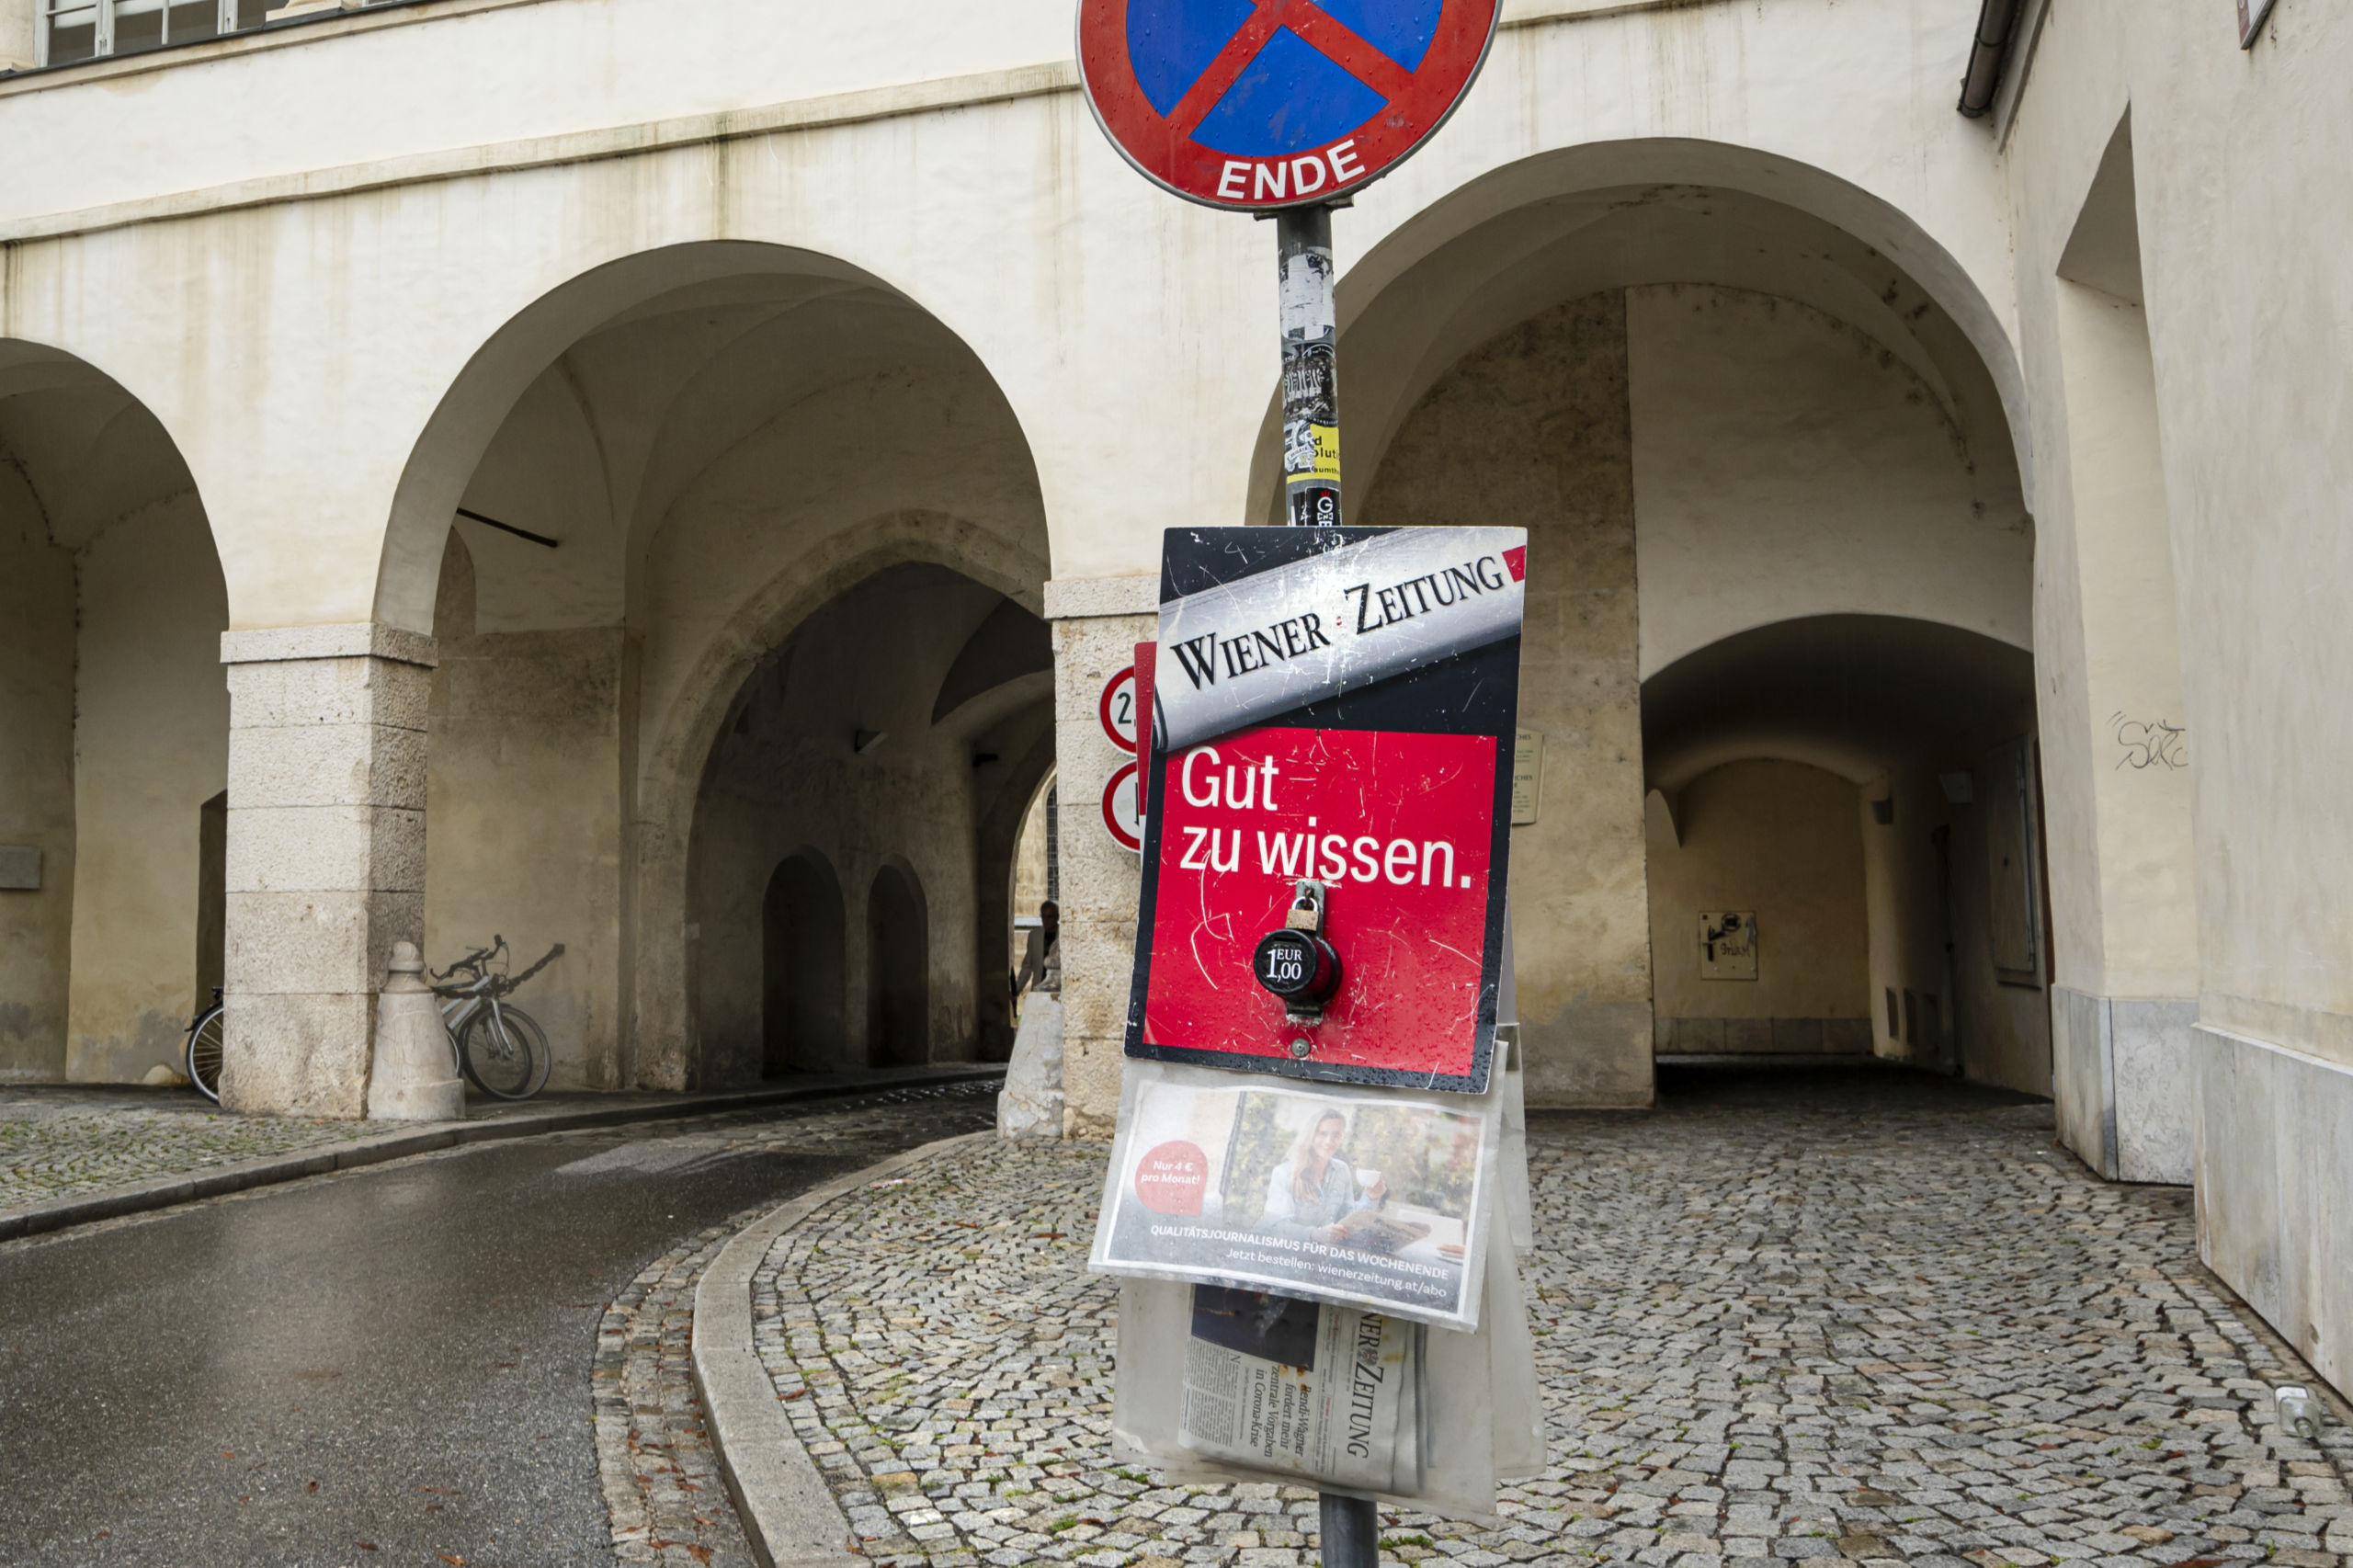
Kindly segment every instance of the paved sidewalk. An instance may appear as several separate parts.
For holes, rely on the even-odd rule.
[[[656,1562],[684,1568],[752,1568],[755,1562],[718,1469],[692,1374],[695,1284],[727,1241],[774,1209],[764,1204],[690,1235],[645,1267],[602,1314],[591,1378],[597,1461],[617,1557],[623,1562]],[[740,1124],[686,1122],[665,1139],[634,1142],[631,1156],[659,1163],[667,1149],[698,1159],[773,1146],[854,1157],[987,1127],[994,1117],[994,1096],[982,1085],[963,1084],[899,1091],[883,1103],[869,1101],[840,1108],[811,1107],[800,1113]]]
[[[2269,1420],[2268,1385],[2312,1374],[2244,1320],[2197,1263],[2187,1193],[2102,1185],[2052,1144],[2050,1109],[1910,1074],[1822,1072],[1759,1089],[1756,1075],[1692,1075],[1693,1089],[1651,1116],[1539,1117],[1530,1131],[1540,1243],[1528,1267],[1553,1461],[1543,1478],[1506,1488],[1496,1529],[1385,1513],[1383,1559],[1679,1568],[1771,1568],[1812,1559],[1941,1568],[2223,1568],[2239,1562],[2336,1568],[2353,1547],[2345,1471],[2353,1442],[2340,1426],[2319,1448],[2284,1437]],[[980,1144],[845,1197],[780,1237],[753,1289],[761,1355],[800,1434],[877,1562],[1169,1568],[1180,1561],[1270,1568],[1314,1561],[1315,1504],[1300,1487],[1173,1487],[1106,1463],[1117,1290],[1083,1269],[1101,1176],[1102,1146]]]
[[[191,1089],[62,1085],[0,1088],[0,1212],[20,1211],[42,1203],[161,1176],[353,1141],[357,1133],[382,1131],[358,1123],[226,1116]]]
[[[392,1123],[236,1116],[222,1112],[191,1089],[104,1085],[10,1085],[0,1088],[0,1239],[406,1154],[456,1142],[712,1113],[892,1085],[1002,1074],[1002,1065],[946,1064],[938,1067],[797,1076],[752,1090],[674,1094],[558,1093],[514,1103],[472,1098],[462,1123]]]

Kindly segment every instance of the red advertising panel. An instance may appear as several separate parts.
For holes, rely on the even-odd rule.
[[[1225,1041],[1227,1050],[1287,1060],[1303,1039],[1314,1062],[1449,1079],[1473,1075],[1488,895],[1497,744],[1490,736],[1260,727],[1186,751],[1171,768],[1162,814],[1168,854],[1155,889],[1153,926],[1156,949],[1172,959],[1157,966],[1147,999],[1141,1039],[1152,1045]],[[1300,879],[1323,881],[1328,891],[1323,934],[1341,957],[1341,982],[1316,1020],[1288,1019],[1282,999],[1250,980],[1254,949],[1265,934],[1283,926]]]
[[[1483,1093],[1492,1052],[1508,842],[1509,738],[1514,732],[1525,561],[1522,529],[1221,529],[1169,533],[1146,768],[1151,801],[1144,843],[1145,881],[1126,1049],[1132,1055],[1341,1081]]]

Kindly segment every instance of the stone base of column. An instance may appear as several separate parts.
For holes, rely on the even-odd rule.
[[[232,699],[227,862],[226,1027],[222,1104],[235,1112],[356,1119],[364,1117],[377,998],[395,941],[423,942],[426,710],[432,640],[373,624],[232,631],[222,638]]]
[[[1131,756],[1111,744],[1101,728],[1097,707],[1104,682],[1132,662],[1134,643],[1156,637],[1158,577],[1152,576],[1049,581],[1045,610],[1054,632],[1063,1031],[1064,1136],[1109,1137],[1117,1117],[1141,881],[1141,858],[1111,839],[1101,818],[1100,799],[1105,783]]]
[[[2109,1180],[2187,1186],[2193,1176],[2193,1095],[2191,1032],[2199,1015],[2195,1000],[2106,997],[2054,986],[2052,994],[2053,1088],[2061,1139],[2087,1165]]]
[[[2197,1225],[2200,1258],[2245,1300],[2325,1378],[2340,1390],[2353,1389],[2353,1317],[2344,1292],[2353,1275],[2353,1068],[2203,1024],[2191,1028],[2191,1066],[2183,1088],[2194,1088]]]

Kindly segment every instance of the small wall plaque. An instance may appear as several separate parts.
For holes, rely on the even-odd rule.
[[[41,850],[38,847],[28,846],[0,846],[0,891],[38,891],[40,886]]]
[[[1756,981],[1758,958],[1756,917],[1754,912],[1716,912],[1699,915],[1700,973],[1702,980]]]

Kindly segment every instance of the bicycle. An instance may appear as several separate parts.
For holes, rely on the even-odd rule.
[[[504,968],[493,971],[492,964],[512,962],[504,937],[494,935],[493,943],[464,955],[439,972],[429,971],[434,994],[447,999],[439,1011],[464,1076],[478,1088],[496,1098],[517,1100],[529,1097],[544,1087],[551,1059],[544,1032],[528,1014],[503,1000],[565,950],[560,942],[519,975],[510,976]],[[447,983],[459,974],[466,977],[453,984]]]
[[[223,987],[212,987],[212,1004],[199,1013],[188,1027],[184,1056],[187,1076],[197,1089],[216,1105],[219,1101],[219,1081],[222,1061],[223,1020]]]

